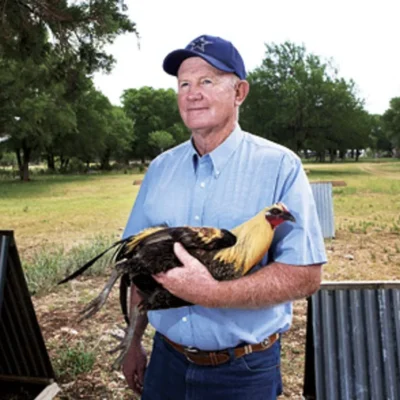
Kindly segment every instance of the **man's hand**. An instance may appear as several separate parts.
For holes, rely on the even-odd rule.
[[[153,278],[170,292],[178,297],[183,299],[189,302],[207,307],[213,307],[215,296],[218,296],[218,288],[219,282],[214,279],[206,267],[195,258],[190,255],[180,243],[174,243],[174,253],[184,266],[175,268],[163,273],[153,275]]]
[[[137,316],[135,332],[129,349],[123,361],[123,373],[127,381],[129,387],[136,393],[140,395],[142,392],[144,380],[144,376],[147,365],[147,355],[141,343],[142,337],[148,323],[147,314],[142,314]],[[131,284],[131,294],[130,303],[131,309],[136,308],[142,299],[135,285]]]
[[[176,296],[194,304],[212,308],[227,308],[258,309],[299,299],[309,296],[319,289],[321,279],[321,264],[302,266],[285,264],[277,262],[273,262],[266,267],[260,269],[251,274],[233,280],[221,281],[215,280],[205,266],[187,252],[179,243],[174,243],[175,254],[182,263],[183,267],[174,268],[164,273],[153,275],[154,279]]]
[[[141,395],[143,389],[144,377],[145,372],[147,364],[147,356],[145,351],[141,343],[140,339],[136,339],[134,338],[131,345],[129,350],[125,357],[123,365],[123,373],[127,381],[129,387],[137,394]]]

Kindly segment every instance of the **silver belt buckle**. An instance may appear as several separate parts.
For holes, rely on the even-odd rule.
[[[195,363],[190,357],[191,354],[196,354],[200,351],[197,348],[193,347],[185,347],[184,351],[186,352],[184,354],[186,358],[190,363],[196,364]]]
[[[199,352],[199,349],[198,349],[194,347],[185,347],[185,352],[186,352],[190,353],[195,354]]]
[[[269,338],[265,338],[261,343],[262,347],[266,348],[267,346],[268,348],[269,342],[270,344]]]
[[[277,335],[276,333],[264,339],[261,343],[261,344],[263,348],[267,348],[270,344],[271,341],[270,340],[271,337],[275,337],[275,339]],[[278,337],[279,339],[279,336]]]

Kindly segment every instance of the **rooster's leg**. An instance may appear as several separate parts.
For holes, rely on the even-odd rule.
[[[125,336],[122,338],[117,338],[122,342],[115,348],[108,352],[112,354],[118,351],[120,352],[117,358],[113,363],[112,368],[116,370],[120,368],[124,359],[124,358],[128,351],[130,347],[132,339],[134,335],[136,325],[137,317],[140,313],[138,309],[137,305],[140,300],[137,293],[135,293],[135,298],[131,300],[131,307],[128,327],[125,331]]]
[[[79,322],[85,319],[89,318],[99,311],[105,303],[109,295],[112,288],[118,279],[123,273],[122,269],[114,269],[111,276],[109,280],[99,295],[94,299],[80,312],[81,316],[79,319]]]

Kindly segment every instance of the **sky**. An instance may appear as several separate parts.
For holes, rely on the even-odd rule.
[[[162,61],[169,52],[184,47],[195,38],[203,34],[218,36],[231,41],[242,55],[248,72],[261,64],[265,54],[265,43],[281,44],[286,41],[305,46],[307,51],[326,59],[332,59],[339,70],[339,76],[356,81],[359,97],[364,99],[366,111],[381,114],[388,110],[390,98],[400,97],[400,57],[399,28],[400,0],[337,0],[333,1],[319,0],[204,0],[197,2],[178,0],[124,0],[129,9],[128,14],[137,25],[140,36],[139,41],[134,34],[120,36],[106,50],[116,58],[116,65],[110,74],[97,73],[94,78],[96,88],[102,91],[113,104],[120,104],[120,97],[125,89],[149,86],[156,88],[176,88],[176,78],[168,75],[162,69]]]

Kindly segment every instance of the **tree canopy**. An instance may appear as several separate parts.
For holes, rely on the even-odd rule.
[[[125,149],[133,134],[132,121],[128,122],[122,110],[113,109],[108,100],[92,88],[91,76],[96,70],[111,71],[114,61],[113,57],[105,52],[105,45],[113,42],[118,35],[136,31],[135,23],[130,21],[126,13],[127,8],[122,0],[83,0],[72,3],[65,0],[0,0],[0,14],[2,21],[0,28],[0,135],[12,136],[6,145],[16,153],[20,169],[21,180],[29,180],[28,166],[33,157],[45,153],[50,167],[54,169],[54,155],[58,155],[63,159],[74,152],[81,155],[87,135],[91,134],[90,149],[86,147],[87,154],[78,156],[88,161],[101,150],[97,148],[102,142],[103,152],[107,153],[114,146],[110,137],[106,146],[104,138],[110,134],[109,130],[113,126],[124,137],[121,142],[126,143],[121,148]],[[86,111],[93,125],[88,125],[82,115]],[[84,103],[88,97],[92,97],[93,104]],[[103,155],[104,165],[108,164]],[[94,140],[98,136],[103,140]],[[76,142],[79,136],[79,146]],[[117,120],[121,116],[121,123]]]
[[[105,46],[112,43],[119,34],[137,33],[135,23],[128,18],[124,1],[120,0],[0,0],[0,15],[2,22],[0,29],[0,151],[4,155],[6,150],[15,154],[21,180],[29,180],[29,163],[46,160],[49,170],[68,171],[72,160],[87,169],[94,161],[103,169],[111,168],[112,161],[127,164],[132,160],[147,161],[163,151],[188,139],[191,135],[181,120],[176,99],[176,92],[172,89],[157,89],[147,86],[139,88],[127,88],[121,95],[121,106],[113,105],[106,96],[94,87],[92,76],[95,71],[111,72],[114,62],[113,57],[105,51]],[[360,98],[354,81],[342,78],[333,63],[307,51],[304,45],[287,42],[280,44],[266,44],[265,56],[260,65],[249,73],[250,93],[240,110],[240,123],[244,129],[284,145],[305,156],[315,155],[322,162],[327,154],[333,162],[337,156],[344,158],[349,149],[358,158],[361,149],[370,148],[377,154],[392,154],[395,148],[400,157],[400,96],[391,100],[389,109],[382,115],[371,115],[364,109],[364,101]]]
[[[400,157],[400,97],[396,97],[391,99],[389,109],[384,113],[382,118],[383,122],[383,126],[386,132],[386,140],[389,140],[396,152],[398,157]]]
[[[134,120],[135,134],[137,138],[134,149],[134,156],[141,158],[143,162],[146,158],[155,156],[158,152],[154,152],[154,148],[149,140],[149,136],[151,132],[160,131],[165,131],[170,133],[174,139],[175,143],[178,144],[188,138],[189,134],[181,121],[176,99],[176,92],[172,89],[155,89],[151,87],[143,87],[139,89],[126,89],[121,97],[124,110],[129,117]]]
[[[326,150],[332,153],[349,149],[360,149],[368,146],[369,131],[367,114],[363,107],[363,101],[357,97],[354,82],[338,78],[338,71],[328,62],[324,62],[317,56],[307,52],[305,47],[286,42],[282,44],[267,44],[265,57],[261,65],[249,74],[250,93],[241,110],[240,117],[244,128],[259,135],[287,146],[297,152],[310,150],[324,155]]]
[[[102,69],[110,71],[114,61],[113,57],[104,51],[104,46],[113,42],[118,35],[129,32],[136,32],[136,25],[126,14],[127,9],[124,0],[82,0],[72,3],[67,0],[0,0],[0,15],[2,22],[0,26],[0,55],[19,59],[32,58],[40,63],[44,54],[52,47],[63,53],[67,58],[74,57],[82,62],[81,66],[86,68],[89,73]]]

